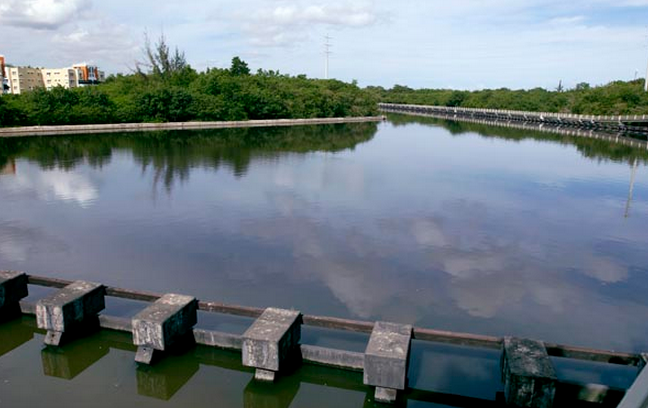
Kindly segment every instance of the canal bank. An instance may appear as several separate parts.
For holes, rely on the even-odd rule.
[[[262,127],[281,127],[332,124],[378,122],[384,120],[384,116],[366,117],[324,118],[294,119],[256,120],[239,121],[199,122],[139,123],[107,124],[81,125],[37,126],[0,128],[0,137],[51,136],[62,135],[116,133],[131,132],[186,130],[201,130]]]

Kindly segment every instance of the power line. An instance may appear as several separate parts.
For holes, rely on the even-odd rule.
[[[332,38],[328,34],[324,37],[325,41],[324,45],[325,51],[324,50],[325,58],[325,79],[329,79],[329,57],[332,52],[330,51],[331,45],[330,41]]]

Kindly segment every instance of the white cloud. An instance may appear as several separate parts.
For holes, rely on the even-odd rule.
[[[4,0],[0,6],[0,21],[11,25],[34,28],[51,29],[55,29],[71,21],[83,11],[90,7],[91,4],[89,0]]]
[[[582,81],[595,84],[633,77],[635,68],[645,67],[645,48],[636,40],[645,37],[645,28],[632,17],[648,6],[648,0],[525,0],[414,0],[398,4],[384,0],[224,0],[164,1],[142,0],[135,3],[122,0],[103,2],[88,0],[0,0],[0,38],[12,38],[0,50],[11,63],[42,66],[66,66],[70,61],[94,59],[99,66],[110,72],[125,72],[139,54],[143,31],[148,28],[153,33],[164,31],[170,43],[184,49],[190,63],[199,70],[210,66],[226,67],[233,56],[243,56],[253,69],[260,68],[318,77],[324,73],[323,37],[328,33],[333,37],[329,71],[333,77],[344,80],[358,79],[361,85],[391,85],[399,83],[415,87],[442,87],[448,84],[467,89],[507,87],[512,88],[555,87],[560,79],[568,87]],[[49,28],[54,34],[46,37],[32,28]]]
[[[579,23],[579,24],[583,22],[586,18],[583,16],[571,16],[569,17],[559,17],[549,20],[549,24],[556,25],[571,25]]]
[[[49,39],[56,50],[62,62],[74,63],[82,61],[96,64],[103,68],[104,64],[122,64],[122,69],[133,64],[140,50],[139,46],[133,38],[131,32],[127,26],[99,18],[94,18],[88,22],[82,22],[72,25],[69,29],[61,30]]]
[[[377,16],[368,3],[358,5],[354,3],[342,4],[298,5],[288,5],[275,7],[267,15],[264,11],[263,17],[266,22],[282,25],[307,24],[321,24],[351,26],[365,26],[373,23],[377,21]]]
[[[258,11],[243,17],[245,31],[249,37],[249,41],[255,46],[281,46],[295,44],[305,40],[315,27],[342,28],[359,28],[373,25],[381,19],[374,1],[340,1],[333,3],[313,3],[298,0],[298,1],[279,1],[271,7],[262,8]]]

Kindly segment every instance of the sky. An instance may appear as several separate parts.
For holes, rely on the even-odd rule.
[[[199,71],[212,67],[227,68],[233,56],[239,56],[254,69],[278,70],[282,73],[320,78],[324,76],[325,57],[324,50],[325,36],[331,36],[330,77],[346,81],[357,80],[361,86],[376,85],[388,87],[398,84],[418,88],[478,89],[489,88],[556,88],[560,80],[568,88],[584,81],[594,85],[646,76],[648,61],[648,0],[405,0],[401,2],[382,0],[136,0],[0,0],[0,52],[11,64],[52,67],[64,67],[80,62],[94,63],[109,74],[131,72],[137,60],[141,59],[145,32],[154,40],[163,33],[169,44],[185,52],[188,62]]]

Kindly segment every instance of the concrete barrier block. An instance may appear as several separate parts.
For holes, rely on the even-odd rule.
[[[15,309],[18,305],[20,300],[28,296],[28,282],[26,273],[11,271],[0,271],[0,318],[6,312],[13,308]]]
[[[363,381],[365,385],[376,386],[375,399],[380,402],[386,402],[390,403],[396,400],[396,391],[405,389],[407,381],[407,373],[412,333],[412,326],[383,322],[376,322],[365,352]]]
[[[136,356],[136,362],[151,364],[155,350],[164,351],[186,336],[197,322],[198,301],[195,297],[175,294],[166,294],[133,317],[132,322],[133,343],[139,347]]]
[[[243,335],[242,360],[244,366],[256,368],[255,378],[264,381],[274,381],[276,372],[280,371],[285,362],[293,353],[298,352],[301,335],[301,326],[302,320],[300,312],[273,308],[267,308],[262,314]]]
[[[549,408],[553,406],[557,381],[555,370],[543,343],[539,341],[506,337],[504,341],[501,361],[502,377],[504,388],[505,401],[508,406],[536,408]]]
[[[36,309],[37,326],[48,331],[45,340],[46,344],[56,346],[60,345],[63,333],[73,330],[85,323],[97,320],[97,314],[105,308],[105,287],[101,284],[83,281],[76,281],[53,294],[37,302]]]

